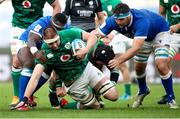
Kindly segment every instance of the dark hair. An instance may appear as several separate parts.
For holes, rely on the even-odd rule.
[[[57,33],[55,29],[51,26],[46,28],[43,30],[43,39],[49,39],[54,37]]]
[[[123,3],[120,3],[116,5],[113,12],[115,14],[128,13],[130,10],[129,6],[127,4]]]
[[[59,22],[63,24],[66,24],[67,22],[67,17],[62,13],[59,13],[55,14],[52,18],[53,22],[55,23],[59,23]]]

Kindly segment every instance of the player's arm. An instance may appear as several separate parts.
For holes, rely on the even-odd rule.
[[[45,63],[46,62],[46,58],[44,56],[44,52],[43,51],[39,51],[37,47],[36,48],[36,43],[41,40],[41,39],[40,35],[35,34],[37,33],[30,32],[28,38],[28,43],[27,44],[30,49],[30,51],[36,60],[37,59],[38,59],[42,62],[40,63]]]
[[[98,12],[97,15],[99,25],[103,24],[103,23],[105,20],[104,13],[102,12]]]
[[[27,86],[24,96],[25,97],[29,98],[32,94],[36,88],[40,78],[45,68],[42,64],[37,64],[34,69],[31,77]]]
[[[159,14],[165,18],[166,18],[166,10],[164,6],[160,3],[159,6]]]
[[[51,5],[53,9],[53,12],[52,16],[54,16],[56,14],[61,12],[61,7],[59,1],[60,0],[55,0]]]
[[[79,59],[83,59],[85,56],[96,43],[97,42],[97,38],[96,35],[83,31],[82,32],[82,39],[86,41],[87,41],[87,43],[86,47],[83,48],[77,51],[74,55],[75,56]]]
[[[0,0],[0,4],[4,2],[6,0]]]
[[[16,106],[11,108],[11,110],[19,108],[26,104],[28,104],[28,100],[29,98],[32,94],[36,88],[38,84],[40,77],[42,74],[44,70],[44,66],[40,64],[37,64],[34,69],[31,77],[26,88],[25,93],[23,99],[23,101],[19,102]]]
[[[180,23],[170,26],[170,32],[173,33],[177,32],[180,28]]]
[[[114,58],[114,59],[109,61],[109,65],[107,65],[111,68],[114,68],[118,66],[120,64],[124,63],[125,62],[137,54],[137,53],[141,48],[143,46],[144,42],[145,39],[142,39],[138,38],[133,40],[133,44],[131,48],[129,49],[124,53],[118,57]]]

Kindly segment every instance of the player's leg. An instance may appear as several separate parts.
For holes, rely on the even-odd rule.
[[[96,91],[101,93],[99,94],[103,94],[104,97],[109,100],[114,101],[118,99],[118,92],[115,90],[114,85],[111,81],[106,78],[105,77],[103,73],[95,67],[89,62],[80,78],[78,79],[70,86],[68,91],[71,97],[78,102],[76,106],[77,107],[81,109],[90,108],[95,109],[99,109],[100,107],[100,105],[97,99],[96,98],[94,93],[88,88],[89,86],[95,90]]]
[[[122,100],[126,100],[131,99],[131,81],[129,69],[126,63],[124,63],[120,65],[119,68],[122,74],[123,79],[124,83],[124,94],[119,98]]]
[[[168,65],[171,70],[172,66],[173,58],[175,56],[178,51],[180,39],[180,34],[176,34],[176,33],[172,35],[171,34],[171,39],[170,43],[171,41],[170,45],[171,43],[169,51]],[[159,99],[157,103],[160,104],[166,104],[168,101],[168,97],[166,94],[162,96],[160,100]]]
[[[142,106],[142,103],[144,99],[150,92],[150,91],[146,83],[146,73],[145,71],[147,63],[149,56],[153,49],[152,46],[152,44],[150,43],[145,42],[142,48],[137,54],[134,58],[135,69],[137,77],[137,81],[139,89],[138,94],[137,92],[136,98],[132,106],[134,108],[138,108],[141,104]]]
[[[160,33],[156,39],[155,38],[156,42],[154,43],[156,43],[154,47],[155,47],[155,62],[156,66],[161,78],[162,83],[167,95],[168,103],[171,109],[172,108],[178,108],[178,107],[175,101],[175,97],[173,89],[173,81],[171,67],[168,63],[169,61],[168,62],[169,54],[169,48],[170,47],[166,46],[170,44],[170,42],[168,42],[169,38],[169,33]],[[158,42],[160,40],[163,42]]]
[[[122,55],[120,54],[125,53],[126,50],[131,46],[132,46],[132,42],[133,40],[119,33],[117,34],[116,34],[110,43],[110,44],[113,48],[113,50],[116,55],[117,56]],[[122,79],[123,77],[125,91],[123,95],[119,98],[122,100],[127,100],[131,98],[131,85],[130,74],[129,70],[128,63],[124,63],[120,65],[119,68],[122,74]]]
[[[10,44],[12,56],[12,66],[11,75],[13,83],[13,91],[14,89],[13,93],[14,91],[13,98],[11,104],[12,105],[14,105],[18,103],[19,101],[19,77],[22,69],[17,57],[17,53],[19,45],[23,45],[22,43],[19,39],[20,36],[24,30],[25,29],[23,29],[16,27],[12,27],[11,33],[11,37]]]
[[[26,89],[26,87],[29,81],[32,74],[35,63],[34,64],[34,59],[28,47],[24,47],[20,49],[18,53],[18,58],[21,63],[22,63],[23,69],[21,73],[21,75],[19,81],[19,100],[22,101],[24,96],[24,93]],[[39,86],[38,84],[37,89],[43,85],[47,80],[49,77],[50,76],[43,75],[40,81],[39,82]],[[33,94],[29,99],[29,105],[31,106],[35,106],[37,105],[35,101],[34,100]]]

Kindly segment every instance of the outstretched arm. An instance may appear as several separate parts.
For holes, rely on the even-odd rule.
[[[0,4],[4,2],[6,0],[0,0]]]
[[[34,69],[33,72],[33,73],[30,79],[25,92],[24,97],[28,97],[29,98],[32,94],[36,88],[40,78],[44,70],[44,66],[40,64],[37,64]]]
[[[113,59],[109,61],[109,65],[107,65],[111,68],[119,67],[117,66],[125,62],[130,59],[137,54],[138,51],[140,50],[144,43],[144,39],[134,39],[133,42],[132,48],[129,49],[124,53],[118,57],[116,57]]]
[[[61,12],[61,7],[59,1],[60,0],[55,0],[51,5],[53,9],[53,12],[52,16],[54,16],[56,14]]]

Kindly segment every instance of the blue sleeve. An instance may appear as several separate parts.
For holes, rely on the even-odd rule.
[[[98,29],[98,30],[101,34],[101,35],[105,36],[109,34],[113,29],[112,26],[113,26],[112,23],[112,19],[111,18],[107,18],[105,22],[101,25],[100,26]]]
[[[51,17],[49,16],[45,17],[43,17],[37,21],[32,24],[30,32],[32,32],[40,36],[41,38],[42,36],[43,30],[49,26],[50,26],[50,21]]]
[[[137,23],[134,23],[134,27],[135,33],[134,38],[138,38],[136,37],[141,38],[142,38],[146,39],[148,35],[150,26],[150,21],[145,19],[142,20],[142,19],[138,21],[135,22]]]

